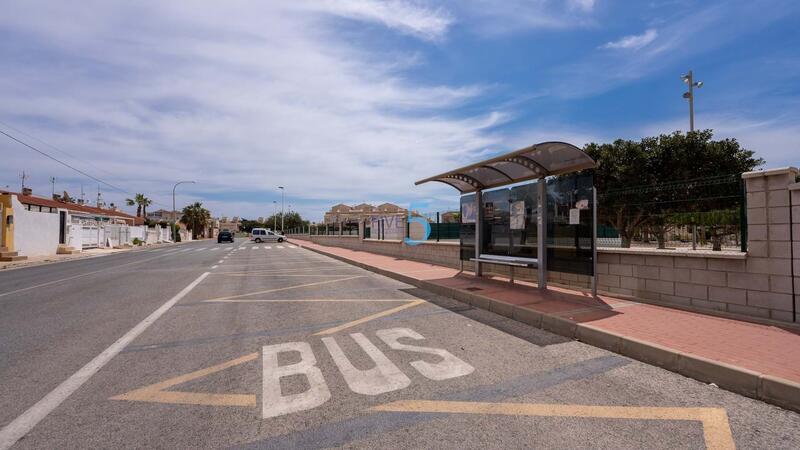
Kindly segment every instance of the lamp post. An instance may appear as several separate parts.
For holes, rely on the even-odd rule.
[[[693,76],[692,70],[689,70],[688,73],[682,76],[682,80],[688,85],[688,91],[683,94],[683,98],[688,99],[689,103],[690,121],[690,132],[694,132],[694,88],[700,88],[704,85],[702,81],[694,81]]]
[[[176,228],[177,218],[175,200],[175,194],[177,186],[181,184],[195,184],[195,181],[179,181],[174,185],[172,194],[173,200],[173,208],[172,212],[173,218],[172,232],[173,238],[173,242],[176,242],[177,238],[177,232]]]
[[[281,191],[282,204],[281,209],[281,233],[285,232],[284,231],[284,214],[285,216],[284,209],[284,193],[285,191],[283,185],[278,187]]]
[[[277,202],[275,199],[273,202],[273,231],[277,232]]]

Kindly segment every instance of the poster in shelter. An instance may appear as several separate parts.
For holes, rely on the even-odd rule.
[[[514,230],[521,230],[525,229],[525,204],[524,200],[512,202],[510,206],[510,228]]]

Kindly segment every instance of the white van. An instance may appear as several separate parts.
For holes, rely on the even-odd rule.
[[[282,235],[265,228],[253,228],[250,235],[250,240],[258,243],[265,242],[275,242],[282,243],[286,238]]]

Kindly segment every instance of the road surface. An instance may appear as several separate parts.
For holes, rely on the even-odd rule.
[[[234,245],[204,241],[0,272],[0,448],[60,448],[680,448],[800,448],[800,415],[507,319],[305,250],[289,243],[256,244],[238,240]]]

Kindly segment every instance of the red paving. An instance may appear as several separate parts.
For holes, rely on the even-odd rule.
[[[470,291],[496,300],[564,318],[635,339],[660,345],[683,353],[692,354],[800,383],[800,329],[759,324],[623,300],[603,295],[595,299],[586,293],[557,287],[552,287],[543,293],[530,283],[518,282],[512,285],[505,279],[478,278],[451,268],[336,247],[324,246],[303,240],[301,245],[415,279],[423,280],[456,289]]]

